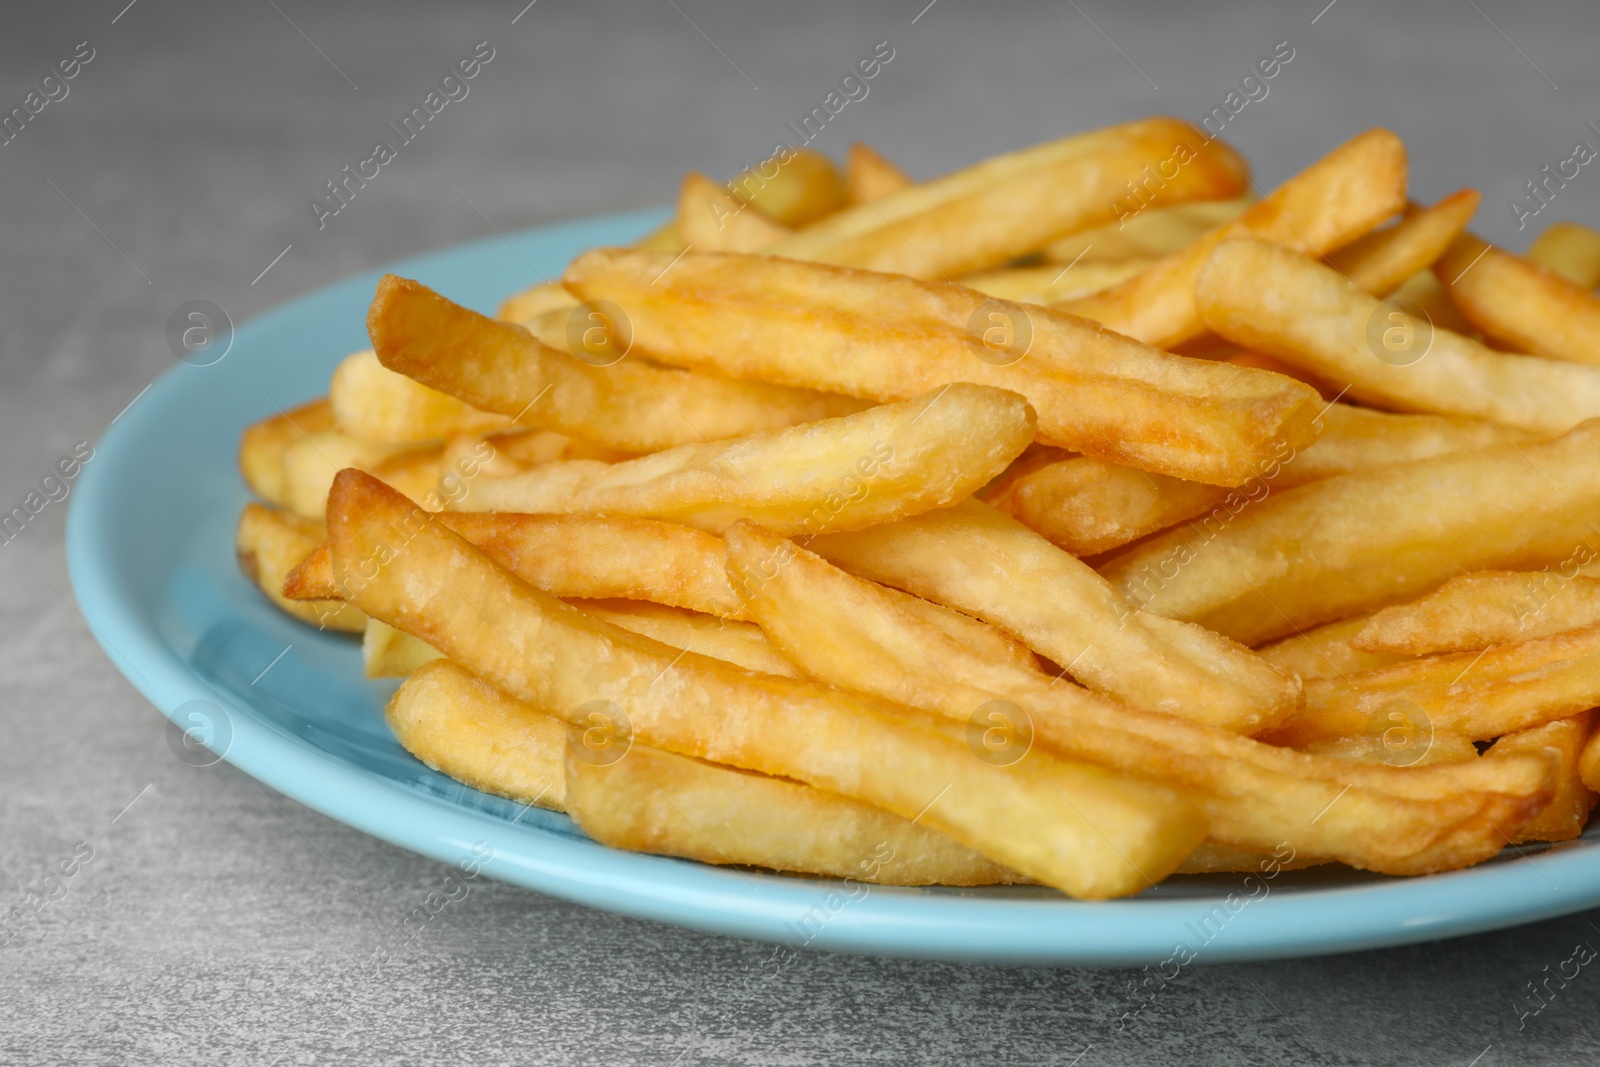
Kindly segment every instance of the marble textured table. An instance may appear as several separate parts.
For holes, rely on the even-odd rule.
[[[0,153],[5,267],[0,302],[0,491],[6,511],[80,441],[90,442],[170,362],[165,321],[186,299],[218,300],[239,320],[363,267],[502,229],[667,200],[689,167],[720,176],[757,159],[882,40],[895,57],[815,141],[830,153],[865,138],[920,176],[1047,137],[1159,111],[1198,119],[1283,41],[1294,57],[1226,129],[1270,186],[1357,130],[1384,123],[1407,138],[1419,200],[1469,185],[1485,191],[1480,232],[1519,249],[1528,241],[1505,202],[1600,120],[1593,48],[1600,11],[1577,2],[1520,8],[1501,0],[1424,3],[1023,4],[906,0],[872,5],[580,4],[571,1],[319,5],[299,0],[14,6],[0,17],[0,110],[12,109],[58,62],[92,56]],[[0,1063],[634,1063],[1272,1063],[1561,1064],[1596,1057],[1600,976],[1584,972],[1536,1016],[1518,1019],[1519,995],[1582,940],[1600,944],[1600,912],[1439,944],[1308,960],[1188,970],[1123,1033],[1113,1025],[1134,974],[1115,970],[1016,970],[807,954],[753,993],[743,979],[764,947],[608,915],[504,885],[485,884],[435,919],[376,982],[354,969],[435,886],[443,870],[265,791],[225,764],[198,770],[173,758],[160,719],[99,653],[71,601],[60,538],[68,503],[52,503],[0,553],[0,893],[9,909],[65,858],[92,849],[58,898],[0,948]],[[482,40],[495,56],[457,100],[320,231],[307,202]],[[1595,218],[1600,177],[1584,170],[1540,217]]]

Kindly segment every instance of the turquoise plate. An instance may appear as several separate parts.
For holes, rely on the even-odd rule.
[[[1175,878],[1133,899],[1081,904],[1040,889],[965,890],[880,888],[730,869],[608,849],[588,839],[566,817],[473,791],[421,765],[395,743],[380,711],[393,686],[365,680],[354,640],[313,631],[281,615],[241,576],[233,557],[234,524],[248,496],[233,462],[241,427],[325,392],[330,371],[345,354],[368,345],[363,321],[377,271],[323,289],[241,326],[225,356],[210,366],[176,364],[113,423],[80,477],[67,528],[68,561],[79,603],[99,643],[121,671],[167,716],[252,777],[350,826],[443,862],[478,864],[485,875],[616,912],[789,946],[913,957],[1050,964],[1168,964],[1297,956],[1397,945],[1528,922],[1600,904],[1600,840],[1594,832],[1573,843],[1505,857],[1468,871],[1408,880],[1312,871],[1266,876]],[[537,279],[536,267],[553,278],[583,248],[627,242],[663,219],[661,211],[601,217],[468,244],[395,264],[391,270],[422,281],[467,306],[490,312],[509,291]],[[770,960],[776,968],[788,957],[780,946]]]

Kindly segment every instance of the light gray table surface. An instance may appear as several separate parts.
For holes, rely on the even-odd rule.
[[[169,362],[165,321],[187,299],[220,300],[237,320],[394,258],[517,227],[667,201],[688,168],[722,176],[758,158],[880,40],[896,57],[815,142],[835,155],[866,139],[921,177],[1042,139],[1161,111],[1197,120],[1282,40],[1295,58],[1225,130],[1269,187],[1364,127],[1388,125],[1407,139],[1418,200],[1470,185],[1486,195],[1477,227],[1489,239],[1526,247],[1506,201],[1600,122],[1599,9],[1580,3],[1300,1],[1291,4],[927,3],[741,5],[698,0],[611,6],[561,0],[318,5],[307,0],[97,0],[93,3],[10,5],[0,15],[0,110],[20,106],[31,85],[87,40],[95,58],[0,154],[5,267],[0,299],[0,504],[17,504],[56,458],[102,430]],[[61,539],[66,506],[53,504],[0,554],[0,907],[16,904],[81,840],[95,851],[58,899],[0,949],[0,1063],[899,1063],[903,1062],[1571,1064],[1596,1058],[1600,976],[1585,972],[1519,1029],[1517,998],[1580,942],[1600,943],[1600,911],[1444,943],[1323,958],[1190,969],[1124,1033],[1114,1028],[1132,971],[976,967],[807,953],[753,995],[740,978],[768,952],[760,945],[617,917],[505,885],[487,884],[439,916],[377,982],[352,970],[435,885],[443,869],[263,790],[226,764],[196,770],[168,751],[161,718],[101,655],[71,601]],[[474,44],[488,40],[496,57],[459,100],[320,233],[306,203]],[[1600,176],[1583,171],[1541,216],[1595,220]]]

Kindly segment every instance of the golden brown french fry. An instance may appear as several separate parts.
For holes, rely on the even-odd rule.
[[[796,228],[806,227],[846,206],[850,191],[832,160],[824,154],[807,148],[785,150],[742,172],[728,182],[728,189],[737,196],[785,226]],[[671,251],[679,251],[683,245],[681,241]]]
[[[1195,296],[1208,327],[1230,340],[1298,364],[1327,379],[1349,384],[1348,396],[1386,408],[1476,417],[1541,433],[1559,433],[1600,412],[1600,370],[1568,362],[1496,352],[1467,337],[1419,322],[1402,305],[1382,302],[1352,286],[1331,269],[1269,242],[1233,239],[1215,249],[1200,276]]]
[[[1244,190],[1248,169],[1241,155],[1181,120],[1157,117],[1094,131],[988,159],[977,165],[840,212],[769,248],[770,254],[927,278],[945,277],[991,268],[1040,248],[1058,236],[1118,220],[1118,198],[1129,198],[1129,182],[1139,188],[1139,203],[1158,206],[1235,197]]]
[[[362,657],[365,676],[369,678],[408,677],[426,664],[442,658],[442,653],[426,643],[377,619],[367,618],[362,645]]]
[[[1462,736],[1428,732],[1422,722],[1411,719],[1401,710],[1381,711],[1369,727],[1369,732],[1359,736],[1320,740],[1300,746],[1299,750],[1310,754],[1374,765],[1425,766],[1443,763],[1458,763],[1474,761],[1479,757],[1478,749],[1472,741]],[[1383,730],[1385,723],[1395,724]]]
[[[571,601],[575,606],[627,631],[645,636],[675,648],[695,652],[748,670],[794,678],[802,677],[799,669],[771,644],[759,627],[753,624],[643,601],[616,599]]]
[[[1397,415],[1333,402],[1323,413],[1324,433],[1299,451],[1285,449],[1279,459],[1263,466],[1258,477],[1232,490],[1169,477],[1085,456],[1040,465],[1008,482],[1004,499],[995,504],[1066,550],[1081,556],[1107,552],[1178,523],[1213,513],[1205,522],[1219,523],[1270,493],[1341,474],[1530,437],[1524,432],[1499,428],[1483,420],[1431,415]]]
[[[242,432],[238,461],[243,478],[252,491],[270,503],[282,507],[287,506],[289,498],[284,476],[283,460],[288,448],[311,434],[332,430],[335,426],[333,410],[328,400],[324,398],[309,402],[251,425]]]
[[[411,444],[435,441],[457,433],[482,433],[510,426],[509,417],[477,410],[459,399],[437,391],[383,367],[370,349],[347,356],[333,372],[329,399],[338,429],[349,436],[388,444]]]
[[[690,172],[685,178],[680,189],[676,221],[678,233],[685,245],[708,251],[752,252],[760,250],[794,232],[702,174]]]
[[[1556,222],[1547,227],[1534,241],[1528,250],[1527,259],[1550,270],[1583,289],[1592,290],[1600,283],[1600,232],[1575,222]]]
[[[1384,608],[1371,616],[1351,641],[1356,647],[1369,652],[1392,652],[1410,655],[1480,650],[1495,645],[1600,624],[1600,579],[1579,575],[1574,565],[1564,573],[1553,568],[1531,572],[1487,571],[1457,576],[1422,598]]]
[[[1001,301],[960,286],[764,257],[690,253],[678,258],[607,248],[582,255],[568,268],[566,283],[587,299],[613,301],[630,317],[636,348],[661,362],[729,375],[834,391],[886,401],[901,400],[956,382],[977,382],[1021,392],[1038,412],[1041,442],[1199,481],[1234,485],[1251,477],[1279,440],[1298,448],[1315,437],[1312,421],[1322,405],[1315,391],[1277,375],[1168,354],[1048,309]]]
[[[1215,248],[1230,239],[1247,234],[1299,254],[1330,255],[1405,207],[1406,159],[1404,146],[1392,132],[1376,128],[1352,139],[1225,225],[1214,230],[1135,277],[1110,289],[1060,305],[1061,309],[1096,320],[1119,332],[1164,349],[1199,336],[1207,328],[1195,299],[1196,282]]]
[[[1513,843],[1572,840],[1582,833],[1596,800],[1595,794],[1586,784],[1580,773],[1580,761],[1586,742],[1593,730],[1594,711],[1585,711],[1569,718],[1503,736],[1485,754],[1485,758],[1497,758],[1515,754],[1541,753],[1555,760],[1558,766],[1556,793],[1550,803],[1513,838]]]
[[[561,460],[590,459],[613,463],[632,458],[633,454],[610,449],[552,431],[534,430],[514,430],[492,434],[457,434],[446,439],[441,455],[443,470],[453,472],[465,482],[464,471],[473,470],[492,478],[512,475],[541,464]]]
[[[1434,263],[1464,229],[1479,205],[1482,196],[1475,190],[1463,189],[1430,206],[1409,204],[1403,217],[1391,226],[1366,234],[1328,257],[1328,264],[1341,273],[1354,285],[1380,298],[1388,296],[1414,275]]]
[[[1600,420],[1592,420],[1552,440],[1459,452],[1332,478],[1269,496],[1217,526],[1182,527],[1139,543],[1102,566],[1101,572],[1127,600],[1157,614],[1193,621],[1252,645],[1419,594],[1457,574],[1486,569],[1530,569],[1582,555],[1585,562],[1600,554],[1600,535],[1591,524],[1600,499],[1600,468],[1592,460],[1600,443]]]
[[[734,382],[624,359],[626,333],[596,309],[596,325],[584,319],[578,325],[605,333],[607,340],[589,346],[587,359],[546,346],[522,327],[490,319],[454,304],[416,282],[389,275],[380,281],[368,318],[368,329],[382,365],[480,408],[622,451],[640,453],[796,424],[861,410],[860,400],[752,382]]]
[[[566,778],[563,764],[567,740],[567,724],[515,700],[448,660],[439,659],[420,667],[397,689],[386,709],[386,720],[402,745],[425,765],[478,789],[555,811],[566,811]]]
[[[385,466],[412,453],[419,454],[424,461],[438,461],[438,446],[386,445],[381,442],[369,442],[337,430],[319,430],[313,434],[307,434],[288,444],[283,452],[283,503],[295,514],[310,518],[321,518],[328,496],[328,486],[333,485],[333,476],[346,467],[355,467],[375,475]],[[431,485],[438,480],[438,470],[436,465],[425,481]],[[409,469],[402,461],[401,469]]]
[[[1136,259],[1156,259],[1179,251],[1211,230],[1233,220],[1261,198],[1252,190],[1235,199],[1191,202],[1166,208],[1145,209],[1108,225],[1078,232],[1055,240],[1042,251],[1046,259],[1059,264]]]
[[[1075,556],[1092,556],[1122,546],[1222,505],[1235,490],[1193,482],[1089,457],[1073,457],[1044,465],[1009,482],[1005,496],[994,505]]]
[[[724,547],[720,538],[680,524],[622,517],[445,512],[437,519],[521,578],[545,592],[562,597],[642,600],[734,619],[743,619],[743,605],[726,581]],[[294,600],[342,597],[327,544],[308,552],[284,583],[284,596]]]
[[[1173,791],[1037,752],[1007,768],[974,758],[961,730],[939,718],[866,695],[740,669],[632,635],[530,587],[377,480],[353,470],[340,473],[329,499],[329,546],[347,598],[370,615],[405,629],[518,699],[555,710],[573,725],[587,726],[596,701],[640,743],[728,765],[805,782],[916,820],[1029,877],[1081,898],[1101,898],[1137,892],[1171,871],[1205,834],[1204,820]]]
[[[717,532],[738,519],[751,518],[787,531],[818,533],[862,528],[949,505],[971,494],[1005,469],[1035,436],[1035,415],[1021,395],[987,386],[956,382],[936,393],[838,418],[724,441],[684,446],[618,464],[578,461],[546,464],[510,478],[480,480],[456,510],[581,513],[658,518]]]
[[[1256,651],[1273,666],[1306,680],[1317,678],[1337,677],[1399,662],[1406,658],[1403,654],[1367,652],[1356,648],[1351,642],[1371,617],[1362,615],[1315,627],[1260,647]]]
[[[746,523],[729,530],[730,577],[775,644],[817,678],[918,706],[967,723],[972,745],[999,759],[1012,758],[1030,743],[1136,775],[1156,777],[1199,796],[1210,818],[1213,841],[1244,849],[1274,850],[1285,844],[1304,855],[1326,855],[1367,869],[1412,874],[1465,865],[1493,855],[1505,841],[1498,827],[1515,827],[1548,799],[1550,767],[1541,760],[1525,760],[1513,775],[1506,764],[1422,767],[1368,766],[1277,748],[1191,721],[1120,705],[1045,675],[997,664],[940,635],[881,595],[882,588],[832,567],[819,557]]]
[[[1299,746],[1321,740],[1369,734],[1373,715],[1393,706],[1421,716],[1434,732],[1483,741],[1573,715],[1600,704],[1600,625],[1501,645],[1478,653],[1466,652],[1420,657],[1358,673],[1307,681],[1305,708],[1265,738],[1272,743]]]
[[[1467,231],[1458,236],[1434,267],[1435,273],[1461,312],[1487,335],[1516,350],[1551,359],[1600,366],[1600,296],[1533,262],[1491,245]]]
[[[674,648],[691,651],[750,670],[790,677],[801,676],[795,665],[775,649],[756,625],[641,601],[575,599],[568,602],[627,631],[648,637]],[[422,640],[375,619],[367,619],[362,647],[366,677],[405,677],[443,654]]]
[[[361,632],[366,619],[360,611],[340,600],[291,600],[281,592],[286,576],[301,559],[326,537],[322,522],[250,502],[241,514],[236,534],[236,554],[241,571],[259,588],[274,605],[297,619],[324,628],[346,632]]]
[[[868,204],[912,186],[914,182],[904,171],[870,146],[861,142],[853,142],[846,151],[845,180],[849,188],[849,203],[853,205]]]
[[[996,297],[1021,303],[1046,305],[1099,291],[1139,273],[1153,261],[1147,258],[1131,258],[1120,260],[1097,260],[1071,265],[1050,264],[1005,268],[960,276],[957,283]]]
[[[1008,516],[974,499],[897,523],[818,538],[812,544],[818,553],[846,570],[973,615],[1010,632],[1090,688],[1147,709],[1190,718],[1236,732],[1255,734],[1283,720],[1299,706],[1299,684],[1242,647],[1201,628],[1140,612],[1089,567]]]
[[[1416,273],[1391,294],[1389,299],[1397,303],[1409,302],[1418,306],[1426,316],[1434,330],[1443,329],[1477,340],[1483,339],[1474,325],[1465,317],[1451,300],[1443,285],[1430,268]]]
[[[713,864],[756,866],[889,885],[981,885],[1025,881],[1020,876],[941,835],[875,807],[799,783],[719,766],[636,743],[615,763],[583,758],[581,748],[569,745],[566,763],[569,810],[582,829],[596,840],[611,847],[678,856]]]

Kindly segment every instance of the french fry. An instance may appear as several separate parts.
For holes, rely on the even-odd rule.
[[[1463,189],[1430,206],[1409,204],[1403,217],[1391,226],[1366,234],[1328,257],[1328,264],[1341,273],[1353,284],[1377,297],[1387,297],[1415,274],[1433,264],[1463,231],[1478,207],[1482,196],[1475,190]]]
[[[626,452],[645,453],[688,443],[752,433],[861,410],[861,401],[758,383],[728,381],[603,354],[605,359],[624,359],[611,365],[597,365],[542,343],[521,327],[487,318],[451,302],[419,284],[390,275],[381,280],[368,316],[368,329],[382,365],[479,408]],[[609,319],[597,312],[601,325],[585,327],[610,331]]]
[[[1300,448],[1316,435],[1312,422],[1322,404],[1312,389],[1273,374],[1169,355],[1068,315],[998,300],[959,286],[762,257],[688,253],[675,262],[663,255],[610,249],[585,253],[568,268],[566,283],[587,299],[613,301],[630,316],[636,348],[658,361],[744,379],[755,378],[892,402],[959,382],[977,382],[1021,392],[1038,412],[1040,442],[1198,481],[1233,485],[1250,478],[1279,441]]]
[[[475,788],[527,804],[558,811],[567,810],[564,762],[567,739],[567,724],[512,699],[490,684],[451,662],[439,659],[420,667],[398,689],[387,704],[386,719],[402,746],[427,766]]]
[[[1516,350],[1551,359],[1600,366],[1600,297],[1546,268],[1483,241],[1467,231],[1458,236],[1433,269],[1455,305],[1485,334]]]
[[[1071,265],[1050,264],[1005,268],[965,275],[956,280],[960,284],[1001,299],[1023,303],[1045,305],[1100,291],[1137,274],[1153,262],[1147,258],[1130,258],[1121,260],[1097,260]]]
[[[1368,733],[1358,736],[1316,741],[1300,746],[1299,750],[1309,754],[1374,765],[1428,766],[1443,763],[1463,763],[1477,760],[1480,754],[1474,743],[1463,736],[1412,730],[1413,724],[1402,712],[1395,712],[1393,720],[1384,718],[1385,712],[1380,712]],[[1391,720],[1396,725],[1384,730],[1378,729]]]
[[[742,172],[729,181],[727,188],[737,196],[781,224],[793,228],[807,227],[846,206],[850,191],[832,160],[824,154],[808,148],[786,150]],[[674,248],[662,250],[679,251],[682,246],[681,240]]]
[[[1485,754],[1485,758],[1493,759],[1515,754],[1542,753],[1555,759],[1558,767],[1556,793],[1550,803],[1513,838],[1513,843],[1572,840],[1581,834],[1596,802],[1596,795],[1586,784],[1580,773],[1580,761],[1586,742],[1593,730],[1594,711],[1586,711],[1574,716],[1501,737]]]
[[[1367,232],[1405,207],[1406,155],[1398,136],[1377,128],[1352,139],[1231,221],[1170,255],[1141,274],[1107,290],[1060,305],[1061,309],[1096,320],[1113,330],[1165,349],[1199,336],[1207,327],[1196,304],[1195,285],[1214,249],[1230,239],[1248,234],[1297,254],[1329,255]]]
[[[801,677],[797,667],[774,648],[757,626],[648,602],[621,600],[570,600],[573,605],[630,632],[645,636],[677,649],[692,651],[750,670],[789,677]],[[405,677],[443,654],[422,640],[375,619],[367,619],[363,645],[363,659],[366,677]]]
[[[1486,569],[1529,569],[1581,555],[1591,561],[1600,550],[1600,537],[1591,524],[1600,499],[1600,468],[1592,461],[1600,441],[1600,420],[1592,420],[1553,440],[1459,452],[1332,478],[1269,496],[1218,525],[1179,528],[1139,543],[1102,566],[1101,572],[1125,598],[1151,612],[1197,623],[1251,645],[1417,595],[1457,574]]]
[[[678,607],[726,618],[743,619],[743,605],[726,580],[724,546],[720,538],[683,525],[644,519],[616,517],[445,512],[437,519],[523,580],[554,596],[599,599],[634,599]],[[328,546],[323,544],[308,552],[283,583],[284,595],[293,600],[343,598]]]
[[[596,514],[658,518],[717,532],[741,518],[751,518],[784,529],[816,533],[857,529],[947,506],[966,497],[1001,472],[1035,435],[1035,413],[1018,394],[982,385],[955,383],[932,394],[847,416],[736,439],[685,446],[618,464],[577,461],[547,464],[509,478],[480,481],[455,509]]]
[[[312,625],[344,632],[361,632],[366,620],[360,611],[340,600],[290,600],[281,593],[286,574],[313,548],[326,537],[322,522],[250,502],[241,514],[236,534],[236,554],[241,571],[259,588],[274,605],[294,617]]]
[[[1600,285],[1600,233],[1589,227],[1573,222],[1556,222],[1547,227],[1534,241],[1528,250],[1527,259],[1553,272],[1583,289],[1591,290]]]
[[[757,625],[642,601],[613,599],[571,601],[575,606],[624,630],[645,636],[675,648],[690,651],[752,671],[794,678],[803,676],[797,667],[775,648]]]
[[[1528,572],[1488,571],[1459,575],[1422,598],[1384,608],[1371,616],[1351,640],[1354,646],[1366,652],[1390,652],[1411,655],[1480,650],[1495,645],[1600,624],[1600,579],[1583,576],[1570,567],[1568,573],[1552,570]]]
[[[1313,443],[1263,466],[1257,478],[1234,490],[1201,484],[1087,457],[1075,457],[1041,465],[1009,482],[1004,500],[995,504],[1066,550],[1081,556],[1104,553],[1176,524],[1215,512],[1218,519],[1272,492],[1358,470],[1374,469],[1420,458],[1526,439],[1527,433],[1499,428],[1480,419],[1423,415],[1398,415],[1333,403],[1323,412],[1324,432]]]
[[[1261,198],[1252,190],[1232,200],[1197,201],[1166,208],[1150,208],[1104,226],[1082,231],[1057,239],[1043,250],[1045,259],[1060,264],[1155,259],[1178,252],[1211,230],[1232,221]]]
[[[941,835],[875,807],[799,783],[719,766],[637,744],[613,764],[580,757],[570,745],[566,762],[569,809],[582,830],[610,847],[678,856],[712,864],[756,866],[889,885],[982,885],[1023,881],[1018,875]]]
[[[509,427],[511,420],[505,416],[478,410],[460,400],[435,390],[383,367],[370,349],[348,356],[335,370],[331,379],[329,400],[337,428],[348,436],[389,444],[412,444],[432,442],[459,433],[481,433]]]
[[[1193,482],[1089,457],[1073,457],[1045,465],[1010,482],[1004,498],[995,505],[1064,550],[1078,556],[1095,556],[1219,507],[1235,490]]]
[[[1010,517],[973,499],[891,525],[818,538],[811,544],[820,555],[851,572],[965,612],[1013,633],[1087,687],[1139,707],[1190,718],[1236,732],[1253,733],[1268,729],[1297,709],[1300,685],[1233,642],[1202,629],[1145,613],[1125,601],[1093,570]]]
[[[696,172],[690,172],[685,178],[680,189],[676,221],[678,233],[685,245],[711,251],[751,252],[760,250],[794,232],[737,197],[725,187]]]
[[[1256,240],[1233,240],[1215,249],[1200,276],[1195,296],[1207,326],[1232,341],[1285,359],[1330,380],[1349,383],[1349,396],[1384,408],[1475,417],[1540,433],[1561,433],[1587,417],[1600,416],[1600,369],[1562,361],[1501,353],[1456,333],[1417,322],[1400,305],[1383,303],[1350,285],[1333,270],[1276,245]]]
[[[583,440],[550,431],[536,430],[513,430],[494,434],[458,434],[446,439],[441,455],[442,470],[454,472],[465,481],[467,471],[474,471],[471,478],[480,473],[492,478],[520,473],[531,467],[560,460],[591,459],[611,463],[633,458],[633,454],[597,446]]]
[[[1262,646],[1256,650],[1261,657],[1280,670],[1297,675],[1305,681],[1317,678],[1337,677],[1399,662],[1407,658],[1404,654],[1362,651],[1351,643],[1372,616],[1363,615],[1318,626]]]
[[[1297,747],[1317,741],[1368,734],[1374,715],[1396,706],[1423,717],[1433,732],[1483,741],[1569,717],[1600,704],[1600,625],[1496,646],[1479,653],[1466,652],[1420,657],[1358,673],[1306,681],[1304,708],[1266,738],[1269,742]]]
[[[1119,213],[1115,203],[1137,185],[1140,204],[1168,206],[1189,201],[1224,199],[1239,195],[1245,188],[1248,166],[1235,151],[1176,118],[1151,118],[1074,136],[989,159],[977,165],[840,212],[767,249],[774,255],[927,278],[945,277],[995,267],[1074,231],[1116,222]]]
[[[996,757],[1011,758],[1027,738],[1046,748],[1134,775],[1157,777],[1198,797],[1208,813],[1213,841],[1245,850],[1275,850],[1288,843],[1298,854],[1328,856],[1363,868],[1399,874],[1459,867],[1490,857],[1504,844],[1503,827],[1514,829],[1549,799],[1551,768],[1542,759],[1524,759],[1514,772],[1507,763],[1422,767],[1368,766],[1276,748],[1199,723],[1120,705],[1044,675],[994,664],[925,626],[882,595],[882,588],[830,566],[819,557],[750,524],[739,524],[728,533],[730,576],[754,616],[778,647],[817,678],[923,708],[968,723],[975,748],[997,730]],[[992,703],[997,696],[1015,703],[1010,708]]]
[[[844,175],[849,191],[849,203],[853,205],[868,204],[910,187],[915,183],[904,171],[870,146],[861,142],[854,142],[848,147]]]
[[[500,306],[496,316],[501,320],[526,326],[536,321],[550,311],[569,311],[577,305],[578,300],[558,282],[544,282],[508,297]],[[669,247],[673,250],[681,249],[681,243],[675,239],[676,227],[673,223],[670,228],[674,237]],[[656,251],[656,246],[652,244],[639,245]]]
[[[252,491],[271,504],[283,507],[288,505],[289,497],[285,482],[283,462],[286,451],[309,435],[335,429],[334,414],[329,401],[323,397],[255,423],[245,429],[241,437],[238,461],[242,476]]]
[[[369,678],[408,677],[429,663],[442,658],[442,653],[426,643],[377,619],[367,618],[362,644],[362,657],[365,676]]]
[[[630,634],[533,589],[369,475],[347,470],[336,479],[329,505],[330,547],[347,598],[369,614],[415,635],[517,699],[555,710],[572,725],[587,726],[596,701],[606,702],[612,722],[627,721],[627,736],[652,747],[799,781],[880,807],[937,830],[1018,872],[1078,897],[1096,899],[1138,892],[1173,869],[1206,832],[1202,818],[1173,791],[1039,753],[1005,768],[974,758],[960,730],[936,717],[885,701],[810,683],[748,672]]]
[[[385,444],[351,437],[335,428],[303,434],[287,444],[282,454],[281,490],[285,506],[301,516],[320,520],[324,515],[327,492],[337,471],[349,467],[373,473],[386,481],[404,480],[403,492],[414,491],[419,487],[431,488],[439,478],[440,447]]]
[[[1389,296],[1395,302],[1409,302],[1418,306],[1431,322],[1433,330],[1443,329],[1477,340],[1482,339],[1475,326],[1465,317],[1451,300],[1443,285],[1430,268],[1416,273]]]

